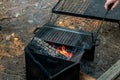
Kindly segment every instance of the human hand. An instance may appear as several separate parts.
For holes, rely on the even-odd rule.
[[[112,8],[110,9],[112,10],[117,6],[120,1],[120,0],[107,0],[104,6],[106,10],[108,10],[108,6],[111,4],[113,4]]]

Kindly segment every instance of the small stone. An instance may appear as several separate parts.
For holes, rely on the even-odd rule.
[[[10,40],[11,36],[12,35],[8,35],[7,37],[6,35],[6,40]]]
[[[0,2],[0,6],[2,3],[3,2]]]
[[[22,12],[23,13],[27,10],[23,9]]]
[[[39,7],[39,3],[38,3],[33,4],[37,7],[38,5]]]
[[[4,9],[5,9],[4,5],[3,8]]]
[[[16,13],[15,16],[16,18],[20,16],[20,13]]]
[[[32,24],[33,22],[33,20],[28,20],[28,23]]]
[[[14,37],[15,37],[15,33],[12,33],[11,36]]]

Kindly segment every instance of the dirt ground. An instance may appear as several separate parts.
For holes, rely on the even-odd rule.
[[[33,37],[34,36],[33,32],[35,28],[40,27],[48,21],[51,14],[51,8],[53,7],[57,0],[8,0],[0,0],[0,27],[2,27],[0,30],[0,80],[26,80],[25,77],[25,64],[24,49],[25,47]],[[118,24],[114,23],[106,22],[103,26],[100,33],[99,38],[101,41],[100,45],[96,47],[95,55],[95,59],[94,62],[90,62],[86,61],[81,62],[81,71],[82,71],[93,76],[93,77],[97,78],[101,75],[108,69],[118,60],[120,59],[120,33],[119,35],[120,30],[118,26]],[[120,80],[120,78],[119,78],[115,80]]]

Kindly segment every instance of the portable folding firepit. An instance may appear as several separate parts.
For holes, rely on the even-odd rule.
[[[97,37],[98,36],[92,33],[94,32],[87,32],[80,30],[75,30],[63,27],[57,26],[56,26],[53,24],[51,24],[53,20],[50,21],[50,22],[46,24],[42,27],[35,30],[35,35],[34,37],[25,49],[26,57],[26,64],[27,80],[62,80],[79,80],[79,76],[80,66],[79,62],[84,54],[90,55],[84,58],[92,61],[94,58],[94,54],[95,44]],[[97,31],[97,28],[94,30]],[[64,54],[62,53],[60,52],[64,52]],[[96,26],[98,26],[97,24]]]
[[[84,52],[84,49],[82,48],[76,48],[72,47],[66,48],[72,53],[66,53],[64,50],[65,54],[62,54],[49,44],[45,42],[37,36],[32,39],[32,40],[25,49],[26,66],[26,68],[27,80],[72,80],[76,79],[74,80],[79,80],[79,76],[80,66],[79,62]],[[55,44],[58,47],[61,45]]]

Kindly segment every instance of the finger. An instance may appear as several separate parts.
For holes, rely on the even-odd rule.
[[[119,1],[116,1],[112,7],[111,10],[112,10],[118,5]]]
[[[106,2],[104,6],[104,7],[107,11],[108,7],[108,3]]]
[[[110,2],[106,2],[104,6],[106,10],[108,10],[108,6],[112,3]]]

